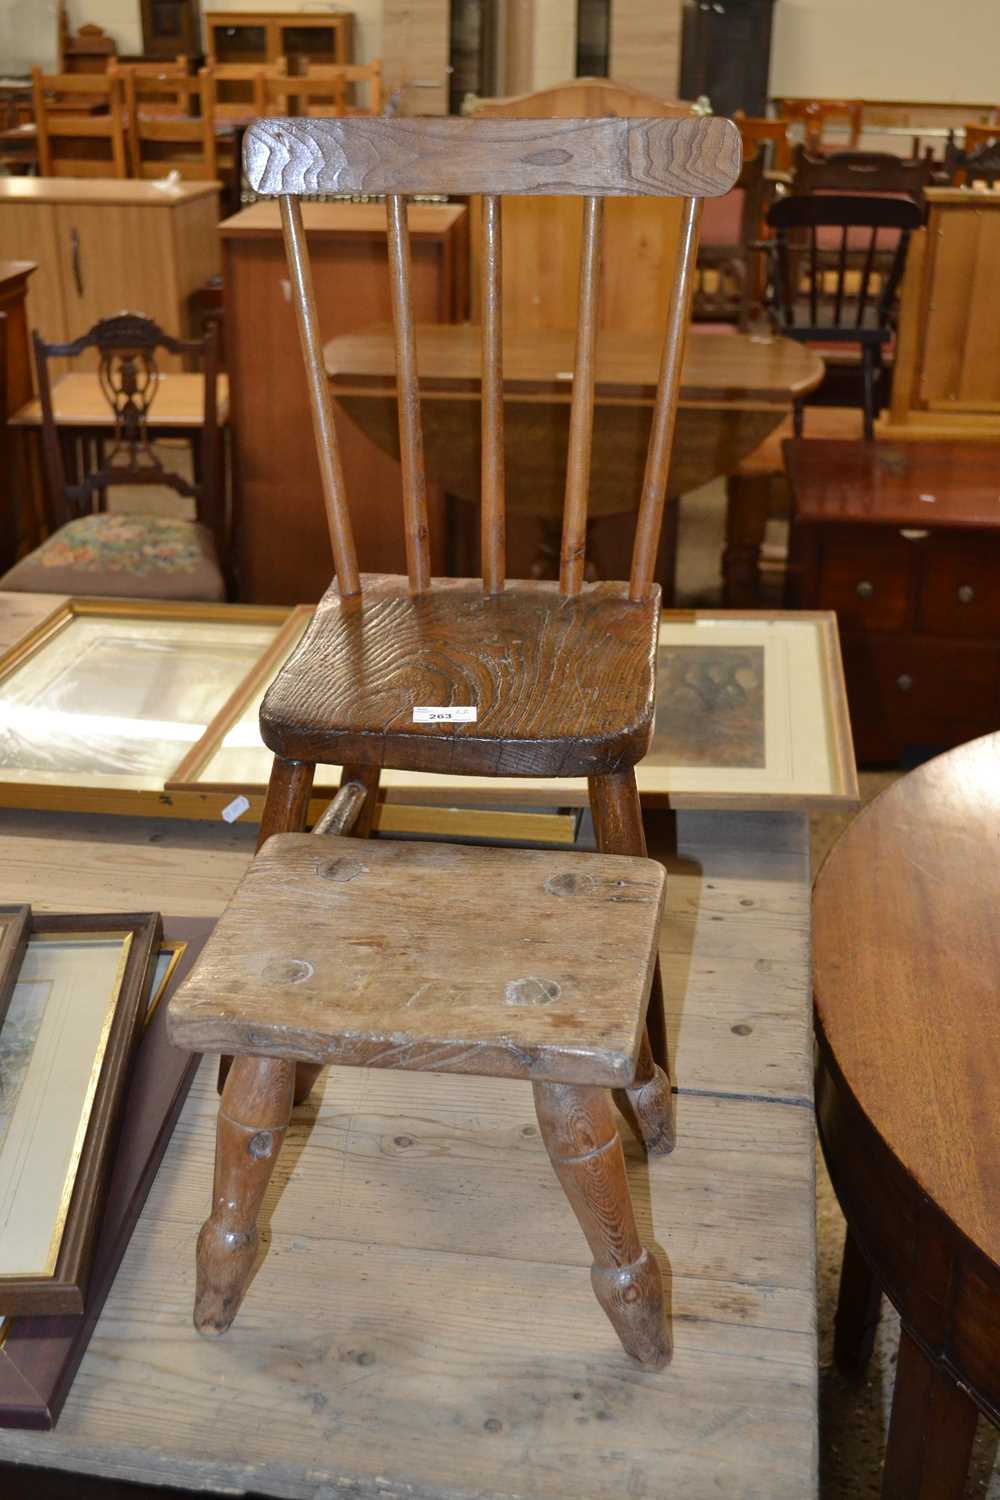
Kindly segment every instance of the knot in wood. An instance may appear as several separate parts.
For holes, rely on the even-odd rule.
[[[320,862],[317,867],[317,874],[321,878],[343,883],[348,882],[367,872],[367,867],[359,860],[347,857],[340,857]]]
[[[527,976],[507,982],[504,997],[506,1004],[516,1006],[534,1006],[550,1004],[559,998],[561,987],[557,982],[534,976]]]
[[[552,895],[563,898],[581,895],[586,896],[596,893],[597,883],[593,876],[585,873],[577,874],[570,872],[565,872],[548,878],[545,882],[545,889]]]
[[[312,977],[315,971],[313,964],[308,961],[293,958],[291,959],[275,959],[266,964],[262,973],[262,977],[266,983],[281,986],[296,984],[306,981]]]
[[[258,1131],[250,1139],[247,1146],[248,1154],[255,1159],[263,1159],[268,1157],[272,1154],[274,1139],[271,1131]]]

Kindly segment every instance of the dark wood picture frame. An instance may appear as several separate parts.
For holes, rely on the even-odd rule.
[[[3,1023],[19,971],[27,941],[31,910],[29,905],[0,905],[0,1027]]]
[[[166,997],[178,987],[197,959],[216,922],[214,918],[167,918],[161,948],[180,943],[185,947],[165,986],[165,994],[145,1011],[143,1031],[130,1073],[117,1144],[99,1224],[84,1313],[74,1315],[12,1317],[0,1324],[0,1427],[48,1430],[55,1425],[145,1203],[201,1059],[173,1047],[166,1038]]]
[[[149,912],[118,914],[32,914],[26,937],[45,935],[111,935],[128,933],[131,937],[70,1198],[53,1275],[0,1276],[0,1312],[6,1315],[82,1313],[113,1153],[115,1149],[130,1066],[142,1028],[146,998],[162,936],[161,915]]]

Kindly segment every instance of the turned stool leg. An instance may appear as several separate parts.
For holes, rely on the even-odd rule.
[[[615,1101],[635,1131],[640,1135],[648,1153],[655,1155],[670,1154],[675,1144],[674,1102],[670,1082],[663,1070],[653,1061],[648,1035],[643,1036],[634,1084],[628,1088],[614,1091]]]
[[[591,1276],[594,1291],[626,1350],[638,1362],[658,1369],[671,1357],[659,1266],[639,1240],[621,1146],[607,1090],[596,1087],[542,1083],[532,1086],[541,1133],[554,1168],[590,1246],[594,1258]]]
[[[314,763],[285,760],[275,755],[256,847],[258,852],[269,837],[284,832],[301,832],[305,829],[315,768]],[[218,1088],[221,1094],[233,1059],[225,1055],[219,1058]],[[301,1100],[307,1096],[316,1076],[314,1072],[307,1084],[303,1079]],[[297,1086],[295,1103],[301,1102]]]
[[[598,848],[602,853],[623,855],[646,856],[646,847],[641,808],[634,770],[589,779],[589,796]],[[652,1064],[662,1071],[662,1080],[656,1079],[656,1087],[645,1091],[642,1111],[632,1104],[648,1149],[661,1152],[672,1150],[674,1138],[673,1101],[670,1077],[666,1022],[659,957],[656,958],[647,1014],[646,1035]],[[659,1104],[666,1112],[659,1126],[654,1128],[653,1114]],[[643,1076],[637,1083],[650,1081]]]
[[[291,1108],[295,1063],[282,1059],[241,1056],[234,1059],[226,1080],[219,1109],[212,1213],[199,1234],[197,1250],[197,1287],[193,1322],[200,1334],[222,1335],[234,1319],[246,1289],[258,1249],[257,1215],[288,1125]]]

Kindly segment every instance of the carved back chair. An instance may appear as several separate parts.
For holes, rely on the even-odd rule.
[[[722,119],[483,120],[359,118],[258,120],[245,137],[245,169],[253,190],[278,197],[337,573],[299,647],[267,692],[260,731],[275,755],[255,862],[168,1015],[178,1045],[235,1054],[220,1108],[214,1209],[199,1238],[196,1326],[219,1334],[235,1316],[257,1253],[256,1215],[292,1107],[326,1062],[531,1078],[544,1142],[594,1252],[593,1288],[629,1353],[647,1364],[660,1365],[668,1354],[659,1271],[639,1241],[607,1088],[616,1086],[650,1150],[670,1149],[672,1132],[657,941],[663,869],[646,859],[634,768],[651,737],[659,608],[653,565],[664,506],[696,244],[698,199],[728,190],[739,172],[739,133]],[[506,579],[500,196],[505,193],[582,195],[584,216],[576,356],[560,579],[550,584]],[[408,576],[363,576],[358,572],[299,199],[305,192],[386,194]],[[442,192],[483,195],[482,580],[431,579],[406,196]],[[629,582],[583,583],[604,200],[624,194],[681,196],[683,225],[666,313],[662,365]],[[370,829],[382,766],[490,776],[588,776],[600,853],[569,859],[526,851],[320,840],[303,833],[316,762],[342,765],[342,788],[361,786],[360,832]]]
[[[189,99],[197,109],[197,114],[162,112],[157,103],[158,81],[129,73],[126,82],[126,93],[132,175],[140,179],[158,179],[175,170],[185,181],[215,181],[220,175],[219,151],[216,138],[215,83],[211,70],[202,68],[197,76],[186,80],[185,87]]]
[[[0,581],[3,589],[177,599],[224,599],[227,535],[217,394],[219,360],[218,329],[214,324],[203,340],[181,340],[166,333],[150,318],[128,312],[102,320],[73,342],[46,343],[35,330],[33,339],[42,421],[42,441],[49,537]],[[152,431],[173,431],[169,418],[157,422],[156,399],[160,382],[157,353],[160,349],[203,364],[203,420],[195,445],[195,474],[193,480],[167,466],[154,446]],[[58,388],[51,380],[50,360],[79,357],[92,349],[98,353],[96,382],[107,401],[110,420],[77,442],[58,424]],[[120,487],[165,488],[194,502],[195,520],[107,511],[108,493]]]
[[[787,196],[773,203],[767,219],[774,234],[774,306],[781,333],[805,343],[860,347],[865,438],[872,439],[883,392],[883,351],[893,333],[898,292],[911,234],[922,225],[923,212],[910,198],[855,195],[812,194]],[[879,234],[892,240],[887,265],[879,257]],[[825,247],[824,231],[834,231],[839,242],[832,256]],[[795,435],[802,435],[802,402],[794,410]],[[857,249],[851,234],[864,236],[864,249]]]
[[[41,176],[128,177],[128,170],[120,79],[114,74],[71,74],[47,75],[36,67],[32,69],[34,118],[36,123],[39,172]],[[53,105],[57,101],[63,105],[67,99],[78,97],[81,102],[79,115]],[[106,108],[106,113],[89,113],[96,98]]]
[[[793,158],[793,193],[798,194],[814,192],[896,194],[907,195],[922,205],[924,190],[933,183],[935,164],[932,158],[920,157],[904,159],[890,153],[855,151],[836,152],[821,156],[814,156],[801,144],[796,147]]]

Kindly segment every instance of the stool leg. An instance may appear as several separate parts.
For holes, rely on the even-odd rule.
[[[881,1286],[862,1254],[849,1226],[846,1233],[835,1322],[834,1357],[837,1368],[845,1375],[857,1375],[863,1372],[870,1360],[879,1324],[881,1304]]]
[[[601,853],[646,856],[646,847],[641,808],[634,770],[629,769],[623,772],[588,779],[589,795],[598,847]],[[667,1033],[659,957],[656,958],[645,1025],[651,1064],[662,1072],[662,1080],[657,1080],[655,1088],[645,1088],[641,1109],[632,1104],[648,1149],[660,1152],[671,1149],[674,1140],[673,1097],[670,1078]],[[653,1117],[658,1108],[663,1117],[654,1128]],[[637,1075],[637,1088],[652,1081]]]
[[[370,836],[378,798],[380,771],[377,766],[344,766],[341,773],[340,786],[352,781],[361,783],[366,789],[365,800],[347,836],[366,838]],[[296,1067],[294,1102],[296,1106],[304,1102],[308,1097],[324,1065],[299,1062]]]
[[[256,847],[258,852],[269,837],[284,832],[302,832],[305,828],[315,768],[314,763],[285,760],[275,755]],[[221,1094],[232,1060],[226,1055],[220,1057],[218,1087]],[[306,1097],[313,1083],[311,1079],[301,1095]]]
[[[594,1256],[591,1278],[593,1289],[628,1354],[643,1364],[657,1369],[667,1362],[671,1353],[659,1266],[639,1240],[621,1145],[607,1091],[597,1087],[540,1083],[533,1086],[536,1110],[541,1131],[552,1164]]]
[[[291,1108],[295,1065],[289,1060],[241,1055],[233,1060],[221,1098],[218,1121],[212,1213],[201,1229],[197,1249],[197,1284],[194,1314],[195,1327],[201,1334],[218,1336],[228,1329],[240,1306],[258,1250],[257,1215],[288,1125]]]
[[[897,1369],[881,1493],[883,1500],[963,1500],[978,1412],[974,1404],[953,1378],[928,1358],[904,1329],[901,1333]]]
[[[649,1154],[664,1155],[672,1151],[675,1144],[673,1097],[669,1080],[652,1059],[648,1036],[643,1036],[634,1084],[630,1088],[614,1091],[615,1101],[622,1113],[640,1136]]]

